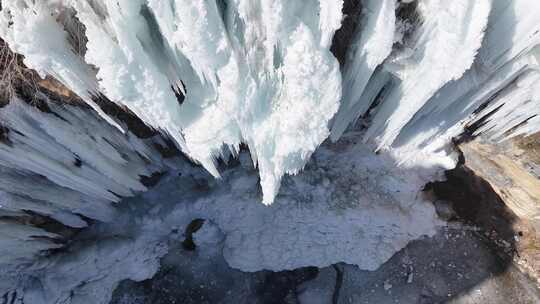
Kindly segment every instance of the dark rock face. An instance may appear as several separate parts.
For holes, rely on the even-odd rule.
[[[510,244],[507,252],[511,255],[502,255],[509,260],[515,250],[514,237],[518,232],[514,231],[513,223],[517,221],[516,215],[509,209],[487,181],[478,176],[471,170],[464,165],[460,165],[456,168],[446,172],[447,181],[430,183],[426,186],[426,190],[432,190],[437,198],[449,202],[459,219],[476,226],[482,227],[485,231],[497,231],[497,235]]]
[[[528,138],[522,138],[501,143],[492,143],[479,138],[463,142],[459,145],[461,163],[454,169],[446,172],[447,181],[429,183],[426,188],[433,191],[437,199],[446,201],[456,213],[457,217],[452,220],[462,220],[483,230],[484,237],[488,239],[494,252],[508,263],[512,263],[540,284],[540,265],[538,261],[540,256],[540,227],[537,217],[539,210],[538,204],[540,197],[540,182],[534,174],[534,168],[529,165],[534,162],[534,156],[538,153],[536,140],[538,135]]]
[[[204,224],[205,220],[203,219],[194,219],[186,228],[184,233],[185,237],[185,239],[182,243],[183,250],[184,249],[189,251],[193,251],[196,249],[196,245],[193,240],[193,234],[199,230]]]
[[[331,48],[331,51],[339,62],[341,67],[344,65],[348,55],[348,51],[350,47],[350,43],[354,37],[355,34],[358,27],[362,25],[360,23],[361,19],[360,16],[362,13],[362,5],[361,1],[353,0],[345,0],[343,6],[342,10],[344,17],[341,28],[334,35]]]
[[[104,95],[100,94],[100,95],[94,97],[93,101],[100,106],[103,111],[110,116],[113,117],[126,124],[129,130],[134,133],[137,137],[142,138],[149,138],[158,134],[158,132],[145,124],[141,119],[128,109],[120,106],[106,98]]]

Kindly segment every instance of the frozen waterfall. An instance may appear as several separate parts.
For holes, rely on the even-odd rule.
[[[0,54],[4,66],[23,58],[24,66],[35,73],[32,95],[16,88],[0,106],[0,290],[16,291],[36,303],[107,303],[115,286],[123,279],[143,280],[154,275],[171,239],[178,240],[170,231],[188,225],[193,218],[204,218],[213,224],[211,239],[222,248],[227,264],[245,271],[291,269],[297,267],[345,262],[374,270],[410,241],[432,233],[440,223],[428,202],[417,194],[426,182],[441,178],[441,172],[456,165],[451,142],[465,134],[499,141],[540,132],[540,2],[534,0],[177,0],[3,0],[0,12],[0,39],[18,56]],[[61,252],[78,233],[97,242],[80,244],[69,254]],[[168,195],[150,189],[163,174],[166,180],[157,187]],[[59,95],[56,86],[71,93]],[[83,276],[75,269],[85,264]]]

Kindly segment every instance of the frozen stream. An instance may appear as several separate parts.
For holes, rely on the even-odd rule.
[[[309,266],[324,267],[340,262],[357,265],[362,269],[375,270],[410,241],[425,235],[433,235],[441,223],[437,218],[432,204],[422,198],[421,190],[430,173],[425,169],[397,169],[388,156],[375,154],[365,145],[356,143],[359,134],[352,133],[337,144],[326,145],[319,149],[304,171],[299,175],[287,178],[275,204],[268,206],[259,203],[261,195],[256,172],[253,168],[248,154],[242,153],[239,161],[229,164],[223,171],[223,180],[217,181],[199,169],[169,172],[156,187],[138,197],[128,199],[120,204],[120,218],[108,224],[97,224],[80,234],[74,246],[87,248],[71,248],[51,261],[48,269],[37,276],[36,290],[25,290],[25,298],[39,290],[39,298],[47,299],[45,303],[69,301],[73,303],[108,303],[112,292],[119,282],[126,279],[141,280],[150,278],[158,270],[160,258],[167,253],[169,246],[176,247],[185,240],[186,228],[193,219],[205,219],[204,226],[192,236],[195,244],[212,244],[208,246],[224,257],[229,266],[245,271],[273,270],[277,271]]]

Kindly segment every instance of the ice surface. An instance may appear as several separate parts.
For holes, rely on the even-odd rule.
[[[427,174],[438,179],[438,170],[420,168],[414,171],[397,168],[390,157],[379,157],[360,142],[361,134],[348,134],[346,139],[336,145],[320,147],[302,175],[285,178],[282,192],[270,207],[259,204],[258,178],[247,153],[242,152],[242,163],[225,170],[219,183],[196,168],[181,173],[171,172],[157,187],[140,196],[124,201],[116,221],[95,225],[86,231],[75,252],[56,255],[55,259],[36,265],[29,270],[38,283],[23,286],[20,292],[33,303],[42,303],[38,299],[47,299],[46,303],[107,303],[116,285],[124,279],[141,280],[152,277],[157,270],[159,260],[167,250],[183,250],[178,247],[186,236],[185,229],[193,219],[205,219],[203,227],[192,236],[196,245],[195,258],[202,261],[208,254],[223,257],[230,266],[245,271],[272,270],[277,271],[305,266],[326,266],[339,262],[344,262],[357,265],[362,269],[374,270],[412,240],[425,235],[432,235],[442,222],[437,219],[433,205],[422,197],[421,191]]]

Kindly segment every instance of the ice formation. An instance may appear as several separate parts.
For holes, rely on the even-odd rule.
[[[74,105],[42,92],[33,97],[18,93],[0,107],[0,290],[11,303],[22,297],[29,303],[107,303],[113,288],[123,279],[143,280],[152,276],[171,242],[182,237],[174,233],[195,218],[206,218],[229,265],[246,271],[288,269],[309,265],[324,266],[343,261],[373,270],[411,240],[432,232],[438,224],[432,209],[418,194],[422,185],[455,163],[450,152],[452,140],[464,135],[481,135],[495,142],[540,131],[540,5],[537,0],[362,0],[358,2],[321,0],[291,1],[283,0],[2,0],[0,15],[0,36],[12,50],[24,56],[24,64],[44,77],[53,77],[78,96]],[[127,121],[116,117],[114,112],[131,113],[156,132],[139,137]],[[136,199],[126,199],[146,190],[143,179],[168,170],[167,181]],[[164,149],[174,150],[168,138],[188,157],[220,180],[208,179],[205,173],[180,156],[166,159]],[[219,165],[240,156],[240,167]],[[336,55],[335,46],[342,47],[343,58]],[[248,167],[255,165],[261,180]],[[328,138],[335,142],[318,148]]]
[[[366,16],[363,17],[364,22],[356,32],[347,52],[347,61],[343,73],[343,97],[341,102],[340,109],[335,118],[332,130],[332,140],[336,141],[343,133],[351,121],[355,120],[361,115],[367,111],[370,105],[368,102],[361,102],[363,94],[370,79],[374,73],[376,68],[390,55],[394,41],[394,34],[396,30],[396,0],[386,0],[380,1],[374,0],[363,3]]]
[[[187,155],[205,167],[212,175],[219,177],[216,159],[237,153],[242,143],[247,145],[260,172],[264,203],[271,203],[278,191],[283,174],[296,174],[304,165],[313,151],[329,136],[328,127],[332,119],[332,139],[337,140],[351,122],[366,114],[378,96],[384,100],[375,110],[365,138],[375,140],[378,148],[390,148],[409,125],[429,123],[428,112],[455,114],[451,109],[465,109],[458,119],[470,119],[470,110],[478,108],[478,102],[460,100],[462,107],[451,107],[455,93],[444,93],[473,76],[475,81],[496,75],[499,68],[533,56],[538,23],[535,16],[536,3],[529,1],[446,1],[438,0],[397,2],[393,0],[361,2],[362,12],[347,52],[342,81],[338,63],[330,51],[333,35],[341,27],[343,1],[142,1],[47,1],[14,0],[4,3],[2,35],[12,48],[25,56],[25,64],[43,74],[53,75],[96,109],[91,97],[99,92],[113,101],[130,109],[148,124],[169,134]],[[74,53],[73,36],[86,43]],[[531,117],[519,116],[511,120],[518,124]],[[494,37],[483,38],[485,34],[509,39],[508,44]],[[525,128],[536,129],[536,117]],[[414,128],[415,135],[426,133],[424,128]],[[511,20],[514,10],[519,15],[520,21]],[[518,28],[511,34],[508,29],[513,23]]]
[[[448,83],[431,98],[402,131],[395,146],[416,150],[421,149],[432,151],[440,150],[453,138],[465,131],[473,131],[477,135],[485,131],[491,135],[500,134],[498,140],[522,134],[528,135],[539,131],[540,126],[537,119],[540,109],[538,102],[538,86],[531,82],[525,88],[523,79],[533,80],[538,73],[538,46],[540,42],[540,17],[537,13],[539,5],[533,1],[493,1],[491,12],[483,43],[473,64],[462,77]]]
[[[99,91],[116,103],[126,106],[150,125],[171,135],[183,151],[217,177],[216,159],[228,153],[236,154],[241,143],[247,144],[259,168],[265,203],[271,203],[279,188],[281,177],[286,173],[297,173],[304,165],[313,151],[328,135],[327,124],[337,110],[341,92],[341,77],[337,61],[329,51],[334,32],[339,28],[342,16],[340,1],[234,1],[129,1],[7,1],[4,5],[3,36],[14,50],[26,56],[25,63],[36,70],[52,75],[84,96]],[[74,32],[73,23],[61,22],[64,14],[80,23],[87,41],[84,54],[74,55],[65,33]],[[180,106],[176,95],[182,95],[183,100]]]
[[[59,254],[18,272],[19,277],[30,276],[32,280],[14,283],[12,289],[30,303],[108,303],[116,285],[126,279],[138,281],[152,277],[159,267],[159,260],[167,251],[176,250],[185,238],[184,230],[193,219],[205,219],[202,229],[192,236],[197,247],[196,259],[204,259],[207,254],[219,255],[232,267],[245,271],[256,271],[266,269],[277,271],[307,266],[327,266],[341,261],[357,265],[363,269],[374,270],[413,239],[434,234],[440,222],[436,217],[432,204],[419,194],[425,180],[421,173],[433,174],[422,169],[412,171],[395,167],[390,156],[380,157],[372,153],[369,147],[359,144],[358,136],[350,136],[336,148],[322,147],[315,152],[313,164],[308,165],[303,174],[285,179],[281,196],[270,207],[259,203],[260,194],[256,186],[258,179],[248,154],[242,151],[239,163],[224,171],[221,182],[217,182],[196,168],[174,170],[154,189],[138,197],[125,200],[114,221],[91,226],[83,235],[76,248],[67,254]]]
[[[29,218],[33,214],[48,217],[68,227],[83,228],[88,224],[86,219],[107,222],[115,219],[117,213],[112,203],[117,202],[123,197],[132,196],[136,193],[147,189],[141,182],[141,177],[149,176],[165,167],[161,156],[155,146],[163,144],[161,138],[140,139],[130,132],[123,134],[101,119],[84,105],[62,105],[50,102],[46,108],[41,110],[25,103],[15,97],[10,103],[1,109],[0,114],[2,134],[0,148],[0,215],[7,220],[2,223],[3,227],[1,237],[3,252],[0,264],[4,269],[8,266],[27,262],[42,250],[59,247],[54,241],[58,236],[37,228],[24,226],[15,219]],[[49,100],[45,94],[40,97]]]

